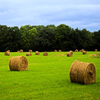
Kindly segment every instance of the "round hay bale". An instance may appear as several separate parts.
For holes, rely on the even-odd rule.
[[[10,50],[7,50],[7,52],[10,52]]]
[[[84,54],[87,54],[87,52],[85,51],[81,52]]]
[[[98,51],[98,49],[95,49],[95,51]]]
[[[86,50],[82,49],[82,52]]]
[[[54,50],[54,52],[57,52],[57,50]]]
[[[75,49],[75,52],[78,52],[78,49]]]
[[[82,49],[79,51],[82,52],[86,50]]]
[[[59,50],[59,52],[62,52],[62,50]]]
[[[79,83],[84,84],[88,84],[96,82],[96,71],[95,67],[93,63],[89,63],[81,62],[77,60],[75,60],[72,64],[70,70],[70,78],[71,82]]]
[[[27,56],[32,56],[31,52],[27,52],[26,55]]]
[[[81,52],[82,52],[82,50],[78,50]]]
[[[44,51],[43,56],[48,56],[48,54],[49,53],[45,52]]]
[[[41,52],[37,51],[36,50],[35,55],[40,55],[40,53]]]
[[[67,57],[72,57],[73,55],[73,51],[69,51],[68,53],[67,51]]]
[[[20,50],[16,51],[19,52],[20,52]]]
[[[72,56],[70,52],[67,52],[67,57],[71,57]]]
[[[10,52],[7,51],[3,54],[6,56],[10,56]]]
[[[21,49],[20,52],[21,53],[24,51]]]
[[[28,70],[28,61],[26,57],[22,56],[18,56],[14,57],[11,57],[9,61],[9,67],[11,71],[21,71]]]
[[[29,50],[29,52],[32,52],[32,50]]]

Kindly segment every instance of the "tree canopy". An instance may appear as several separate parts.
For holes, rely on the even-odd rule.
[[[9,27],[5,25],[0,25],[0,51],[2,52],[8,50],[10,50],[14,52],[18,50],[23,49],[25,51],[29,51],[27,50],[32,49],[34,51],[52,51],[61,49],[61,50],[65,51],[78,49],[93,50],[97,49],[100,50],[100,30],[93,32],[91,32],[85,29],[79,30],[78,28],[74,29],[69,26],[64,24],[61,24],[57,26],[53,25],[49,25],[45,26],[43,25],[33,26],[29,25],[21,26],[19,29],[17,26],[11,27]]]

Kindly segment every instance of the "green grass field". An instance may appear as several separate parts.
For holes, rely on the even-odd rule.
[[[40,55],[35,55],[35,53],[33,51],[32,56],[27,56],[28,61],[29,65],[29,70],[27,71],[10,71],[9,68],[9,59],[13,56],[26,56],[26,52],[21,53],[13,52],[10,53],[10,56],[4,56],[4,54],[2,51],[0,54],[0,100],[100,100],[100,58],[96,58],[90,57],[90,54],[95,54],[99,52],[87,52],[86,56],[81,53],[83,52],[75,52],[73,53],[73,57],[66,57],[67,52],[50,52],[49,51],[48,56],[43,56],[43,52],[40,52]],[[85,62],[93,62],[96,68],[96,83],[87,85],[79,84],[75,83],[71,83],[69,77],[69,72],[71,64],[75,61],[76,60],[77,60]]]

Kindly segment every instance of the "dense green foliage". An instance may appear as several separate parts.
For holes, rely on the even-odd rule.
[[[39,51],[52,51],[56,49],[58,50],[60,49],[64,51],[68,50],[83,49],[88,50],[92,50],[96,49],[100,50],[100,30],[96,32],[90,32],[85,29],[81,30],[77,29],[74,29],[64,24],[61,24],[57,26],[53,25],[49,25],[45,26],[41,25],[37,26],[32,26],[28,25],[22,26],[19,28],[16,26],[12,27],[8,27],[5,25],[0,25],[0,51],[5,51],[7,50],[16,51],[20,49],[24,49],[22,50],[27,51],[30,49],[32,49],[34,51],[38,50]]]
[[[29,70],[27,71],[10,71],[9,68],[9,59],[13,56],[25,56],[26,54],[26,52],[21,53],[13,52],[10,53],[10,56],[4,56],[4,54],[2,51],[0,54],[0,100],[100,100],[100,58],[96,58],[90,57],[90,54],[95,54],[99,52],[87,52],[86,56],[81,53],[83,52],[75,52],[73,53],[73,57],[66,57],[66,52],[48,52],[48,56],[43,56],[43,52],[40,52],[40,55],[35,55],[34,51],[32,54],[32,56],[28,57],[27,55],[27,57],[29,64]],[[69,72],[71,64],[75,61],[76,60],[77,60],[85,62],[93,62],[96,68],[96,83],[87,85],[84,85],[75,83],[71,83],[69,77]]]

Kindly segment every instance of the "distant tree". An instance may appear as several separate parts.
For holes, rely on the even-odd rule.
[[[92,41],[91,42],[91,37],[90,32],[85,29],[83,29],[80,34],[81,41],[80,41],[83,49],[88,49],[86,50],[90,49]]]
[[[56,49],[69,50],[70,48],[69,49],[70,43],[70,37],[69,37],[71,33],[71,31],[72,29],[68,26],[64,24],[61,24],[57,26],[55,36],[55,45]]]
[[[36,49],[42,51],[40,50],[45,51],[52,50],[53,48],[54,34],[55,30],[55,26],[53,26],[49,25],[51,26],[42,27],[38,34],[37,34],[35,43],[36,47]]]
[[[7,39],[8,30],[9,28],[5,25],[0,25],[0,51],[2,51],[2,52],[6,50],[5,45],[7,42],[10,42],[8,41],[7,41],[6,37]]]
[[[100,30],[98,30],[98,31],[93,33],[94,46],[94,49],[96,49],[100,50]]]
[[[30,46],[29,34],[29,30],[33,27],[29,25],[24,25],[26,26],[21,26],[20,30],[21,36],[21,49],[25,50],[23,51],[28,51],[29,50],[31,45]]]
[[[21,44],[20,46],[21,39],[21,35],[18,27],[17,26],[11,27],[10,27],[6,38],[7,42],[5,45],[5,47],[8,47],[5,49],[13,51],[18,51],[16,50],[20,49]]]
[[[28,38],[30,43],[30,49],[35,50],[35,40],[37,33],[37,29],[33,27],[33,28],[29,30]]]

